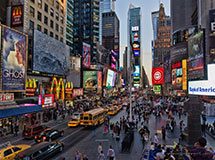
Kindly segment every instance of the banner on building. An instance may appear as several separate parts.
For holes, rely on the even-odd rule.
[[[82,57],[83,57],[82,61],[83,67],[88,68],[90,68],[91,60],[91,49],[89,44],[85,43],[83,43],[83,52]]]
[[[187,60],[185,59],[183,60],[182,61],[182,90],[186,91],[187,89]]]
[[[24,17],[23,9],[23,5],[15,5],[17,6],[12,6],[11,9],[11,27],[18,27],[23,25],[23,15]]]
[[[0,93],[0,104],[3,103],[13,102],[14,100],[14,93]]]
[[[164,68],[162,67],[156,67],[158,68],[153,68],[152,71],[152,83],[153,85],[160,84],[164,84]]]
[[[42,105],[42,107],[47,107],[45,108],[50,107],[55,107],[54,104],[54,96],[55,98],[54,94],[47,94],[43,95],[39,95],[38,104],[38,105]]]
[[[73,89],[73,97],[82,96],[84,94],[83,89],[84,88],[79,88],[81,89]]]
[[[180,60],[179,62],[172,64],[172,83],[174,90],[182,90],[182,75],[183,73],[182,68],[182,64]]]
[[[205,79],[205,55],[204,34],[204,30],[200,31],[188,39],[188,79],[191,80],[198,80]]]
[[[20,33],[14,30],[5,27],[1,27],[3,28],[2,52],[1,59],[2,66],[1,67],[1,72],[2,72],[1,76],[2,84],[2,88],[0,88],[4,91],[17,92],[21,92],[25,91],[26,68],[27,63],[26,59],[27,55],[27,39],[26,35]]]
[[[209,12],[209,21],[210,25],[209,23],[210,28],[209,43],[209,62],[210,64],[214,64],[215,62],[215,9],[211,10]]]
[[[83,71],[83,86],[85,90],[89,90],[94,91],[97,89],[97,71]]]

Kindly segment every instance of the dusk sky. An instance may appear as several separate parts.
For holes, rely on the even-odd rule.
[[[147,73],[149,79],[151,80],[151,60],[152,62],[151,53],[151,42],[153,35],[152,27],[151,12],[159,10],[159,0],[116,0],[116,12],[119,18],[120,22],[120,39],[121,65],[122,67],[122,55],[124,51],[125,46],[127,46],[127,17],[129,6],[129,4],[133,4],[134,6],[141,7],[142,15],[142,55],[141,57],[143,61],[143,64]],[[166,15],[170,15],[170,0],[160,0],[164,5]]]

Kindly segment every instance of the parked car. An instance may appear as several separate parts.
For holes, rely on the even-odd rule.
[[[54,129],[47,129],[45,130],[38,135],[36,135],[34,139],[35,139],[35,142],[39,143],[45,141],[50,141],[50,142],[59,138],[60,136],[61,138],[64,134],[64,132],[62,129],[61,131]]]
[[[26,139],[32,139],[36,136],[34,135],[38,135],[46,129],[49,127],[42,125],[34,125],[32,126],[27,126],[23,131],[22,136]]]
[[[23,152],[20,153],[16,155],[15,160],[49,160],[58,153],[63,151],[64,146],[63,143],[59,142],[42,142],[42,143],[35,145],[28,149]]]
[[[0,160],[14,160],[15,156],[19,153],[31,147],[30,145],[21,144],[19,145],[4,145],[6,146],[1,149],[0,150]]]

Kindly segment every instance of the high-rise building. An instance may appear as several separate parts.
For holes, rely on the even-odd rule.
[[[7,0],[1,0],[0,3],[0,23],[2,24],[6,24],[6,13],[7,11],[6,10]]]
[[[141,82],[141,69],[142,69],[141,65],[141,61],[140,56],[141,58],[141,9],[140,7],[136,7],[131,4],[129,7],[128,16],[128,64],[127,66],[132,72],[133,86],[137,87],[140,86]],[[131,68],[133,69],[130,69]]]
[[[77,1],[74,1],[74,54],[80,54],[82,53],[83,43],[86,43],[90,45],[91,51],[91,63],[95,65],[98,61],[97,52],[97,43],[99,43],[99,0],[87,0],[83,1],[79,0],[75,0]]]
[[[65,35],[66,39],[66,43],[70,48],[70,55],[73,55],[73,26],[74,20],[73,16],[74,6],[74,0],[67,0],[66,15],[66,31]]]
[[[109,50],[111,54],[110,55],[110,60],[111,64],[108,64],[115,69],[118,69],[119,67],[119,36],[120,38],[119,31],[120,25],[119,20],[115,12],[107,12],[102,14],[102,44],[105,48]]]
[[[128,65],[127,60],[128,60],[127,57],[128,51],[128,47],[125,47],[125,49],[123,55],[123,76],[124,82],[127,86],[129,79],[128,74],[128,70],[127,63]]]
[[[163,64],[164,56],[170,52],[171,40],[171,22],[170,17],[166,16],[163,4],[160,4],[159,15],[157,30],[157,37],[154,42],[154,56],[153,67],[158,67],[162,65]]]
[[[100,0],[100,6],[99,10],[100,8],[99,15],[99,20],[100,18],[99,23],[100,23],[99,26],[99,41],[101,45],[102,43],[102,15],[103,13],[115,11],[115,1],[117,0]]]

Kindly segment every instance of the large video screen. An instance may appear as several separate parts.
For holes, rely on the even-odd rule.
[[[97,76],[97,71],[83,71],[83,86],[85,90],[96,90],[97,88],[97,82],[98,84],[97,79],[98,81]]]
[[[116,77],[116,73],[112,70],[108,69],[107,74],[106,86],[111,86],[112,88],[115,84]]]
[[[50,37],[43,33],[39,31],[35,30],[34,33],[34,43],[33,62],[33,70],[45,73],[61,75],[65,75],[67,72],[70,64],[69,55],[70,51],[69,46],[55,39]]]

